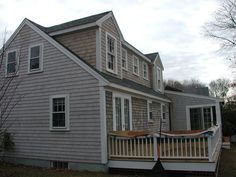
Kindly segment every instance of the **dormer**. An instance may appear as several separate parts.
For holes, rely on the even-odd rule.
[[[163,78],[163,74],[164,68],[162,63],[158,52],[154,53],[146,54],[147,57],[150,58],[153,64],[153,68],[152,72],[153,76],[152,78],[153,78],[152,82],[153,88],[154,90],[162,93],[164,92]]]

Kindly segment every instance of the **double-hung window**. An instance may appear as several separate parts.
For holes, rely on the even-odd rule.
[[[133,72],[134,74],[139,76],[139,59],[135,56],[133,56]]]
[[[162,88],[162,72],[160,68],[158,66],[157,68],[157,88],[160,92]]]
[[[162,120],[166,120],[167,116],[166,114],[167,110],[166,109],[166,105],[165,104],[161,104],[161,107],[162,111],[161,109],[162,113]]]
[[[50,129],[53,130],[69,130],[69,96],[67,95],[58,95],[56,96],[52,96],[50,99],[50,119]]]
[[[153,117],[152,106],[152,102],[151,101],[147,101],[147,110],[148,118],[148,122],[153,122]]]
[[[41,71],[43,70],[42,66],[44,65],[42,65],[43,57],[42,50],[43,46],[41,45],[34,45],[29,48],[29,58],[28,71],[29,73]]]
[[[126,70],[127,70],[128,65],[127,62],[127,51],[124,49],[122,49],[122,68]]]
[[[7,53],[7,57],[6,68],[6,74],[7,76],[12,75],[10,76],[17,74],[18,66],[19,60],[18,62],[17,50],[13,50],[15,51],[11,51]]]
[[[116,50],[116,39],[109,34],[107,32],[106,39],[106,66],[108,71],[114,73],[116,73],[117,69],[117,65]]]
[[[143,78],[147,80],[148,80],[148,64],[145,62],[143,62]]]

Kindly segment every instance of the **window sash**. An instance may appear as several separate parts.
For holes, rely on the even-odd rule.
[[[41,68],[42,52],[42,47],[41,45],[38,45],[30,47],[29,52],[30,50],[29,59],[29,70],[30,72],[37,71],[43,69]]]
[[[116,39],[111,36],[112,35],[107,34],[106,40],[108,41],[106,43],[107,47],[106,45],[107,50],[106,55],[107,60],[106,62],[107,70],[112,72],[116,72],[116,65],[117,65],[116,61],[117,63],[116,58]]]
[[[123,69],[127,69],[127,51],[123,49],[122,50],[122,67]]]
[[[143,77],[146,79],[148,79],[148,67],[147,63],[143,63]]]
[[[13,52],[9,52],[7,55],[7,69],[6,67],[7,71],[7,74],[12,74],[16,73],[18,61],[17,63],[17,51],[11,51]]]
[[[133,73],[138,75],[139,73],[139,61],[137,57],[135,56],[134,55],[133,62]]]

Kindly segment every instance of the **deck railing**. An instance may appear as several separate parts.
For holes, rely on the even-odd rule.
[[[205,134],[194,136],[170,136],[162,135],[161,137],[153,135],[143,136],[133,138],[115,136],[110,134],[108,138],[109,158],[112,159],[119,158],[123,159],[127,158],[128,159],[148,159],[156,161],[158,158],[165,159],[198,159],[213,161],[220,147],[221,138],[221,134],[219,126],[215,127],[212,127],[209,134]]]

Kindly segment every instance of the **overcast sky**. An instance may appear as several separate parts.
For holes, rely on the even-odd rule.
[[[226,61],[224,56],[218,51],[219,47],[216,43],[203,37],[203,25],[213,17],[213,12],[219,7],[218,0],[126,0],[41,0],[35,1],[31,0],[0,0],[0,31],[4,31],[6,27],[10,34],[15,30],[25,17],[44,26],[49,26],[88,16],[106,11],[112,10],[123,34],[126,40],[144,53],[159,52],[165,68],[164,75],[164,79],[174,79],[181,80],[194,78],[206,83],[212,80],[222,77],[231,78],[232,72],[229,66],[229,61]]]

